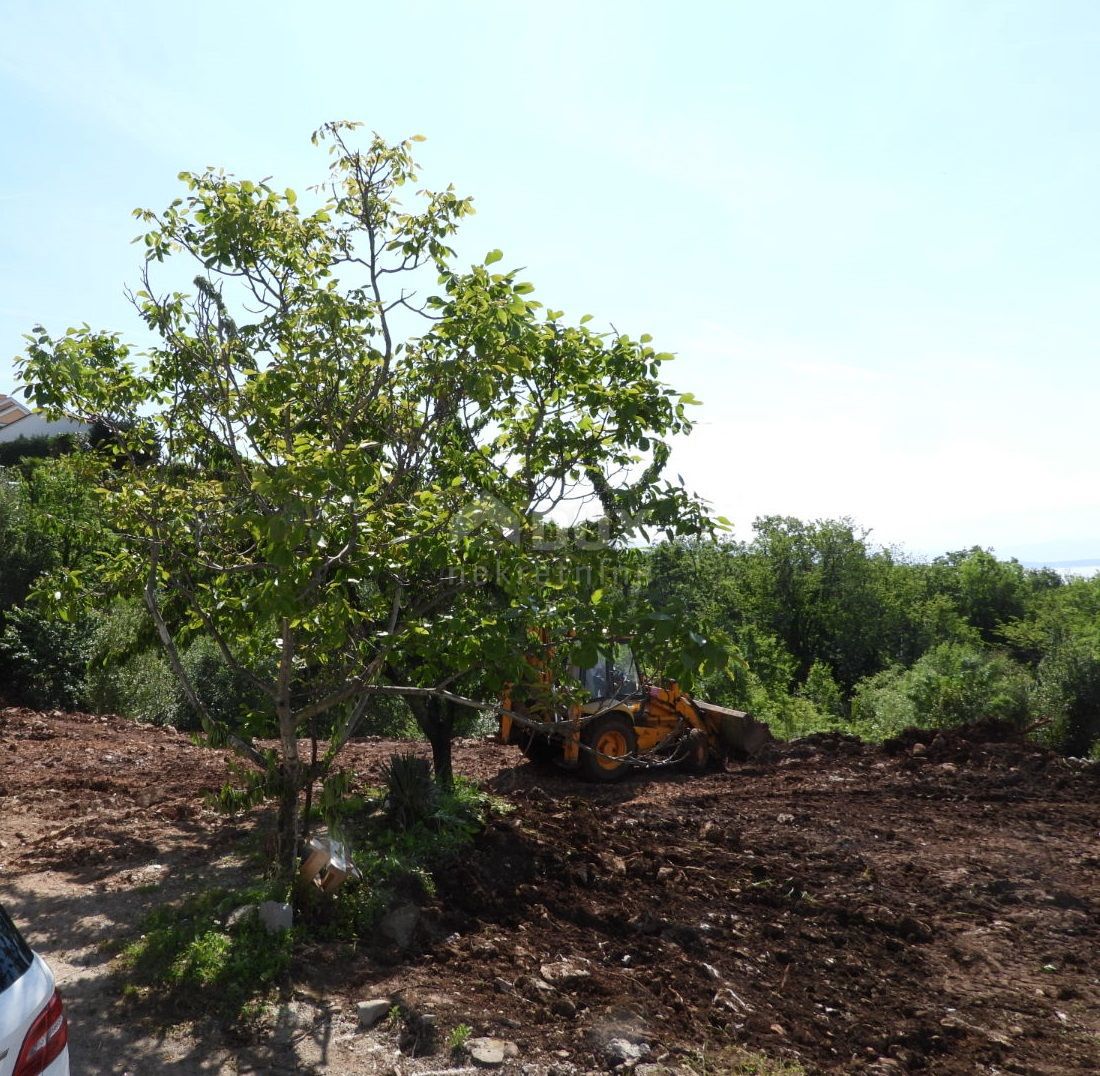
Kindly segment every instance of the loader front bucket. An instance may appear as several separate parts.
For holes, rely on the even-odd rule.
[[[720,744],[727,757],[740,758],[750,758],[755,755],[766,745],[774,740],[770,728],[747,713],[696,699],[694,705]]]

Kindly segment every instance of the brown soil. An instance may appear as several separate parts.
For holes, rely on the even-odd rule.
[[[992,726],[943,735],[915,732],[879,749],[824,735],[777,748],[763,761],[700,777],[668,773],[597,787],[525,764],[516,750],[476,740],[456,744],[456,769],[512,803],[515,810],[492,822],[471,853],[439,875],[437,896],[423,908],[414,949],[309,947],[269,1024],[247,1039],[201,1023],[160,1031],[118,1001],[110,960],[118,940],[132,937],[143,911],[196,885],[241,878],[240,845],[255,822],[226,819],[201,807],[200,796],[227,780],[225,754],[193,746],[185,736],[112,719],[0,709],[0,898],[59,972],[71,1016],[75,1072],[417,1072],[458,1066],[444,1054],[412,1060],[393,1029],[356,1032],[354,1002],[368,997],[397,996],[411,1013],[434,1013],[441,1037],[460,1023],[516,1042],[521,1055],[504,1070],[529,1073],[607,1071],[611,1039],[650,1047],[646,1062],[683,1067],[691,1051],[712,1058],[707,1072],[731,1071],[734,1046],[802,1066],[806,1072],[1094,1073],[1100,1062],[1100,767],[1073,765]],[[367,740],[348,749],[348,765],[369,783],[397,744]]]

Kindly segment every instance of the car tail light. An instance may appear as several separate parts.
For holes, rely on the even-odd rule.
[[[68,1044],[68,1028],[60,993],[56,989],[48,1004],[35,1019],[24,1040],[12,1076],[37,1076],[59,1056]]]

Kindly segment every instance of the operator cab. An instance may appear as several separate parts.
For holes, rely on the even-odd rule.
[[[593,665],[584,669],[573,668],[569,671],[581,682],[592,699],[626,698],[641,691],[641,680],[637,666],[630,648],[624,645],[618,645],[611,651],[601,653],[598,661]]]

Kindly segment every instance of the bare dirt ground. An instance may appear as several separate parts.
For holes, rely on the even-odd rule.
[[[439,874],[437,895],[421,912],[414,946],[402,954],[382,945],[306,947],[267,1021],[247,1034],[201,1022],[169,1027],[121,998],[111,963],[120,943],[135,936],[147,909],[201,886],[240,884],[247,876],[241,853],[256,822],[226,818],[201,807],[201,796],[227,780],[226,757],[173,732],[106,718],[0,709],[0,900],[58,972],[72,1025],[73,1073],[398,1073],[468,1071],[444,1051],[413,1059],[393,1028],[357,1031],[355,1001],[390,996],[415,1013],[432,1014],[442,1035],[459,1024],[516,1042],[520,1054],[503,1071],[539,1075],[607,1071],[627,1046],[654,1074],[683,1069],[693,1052],[711,1074],[731,1071],[735,1047],[799,1065],[807,1072],[1096,1073],[1100,1057],[1100,767],[1078,767],[990,727],[941,736],[921,732],[879,749],[828,736],[778,748],[769,759],[702,777],[667,774],[598,787],[527,765],[515,750],[479,740],[456,744],[456,769],[512,803],[516,810],[492,822],[469,855]],[[348,765],[371,784],[392,751],[410,746],[369,740],[349,749]]]

